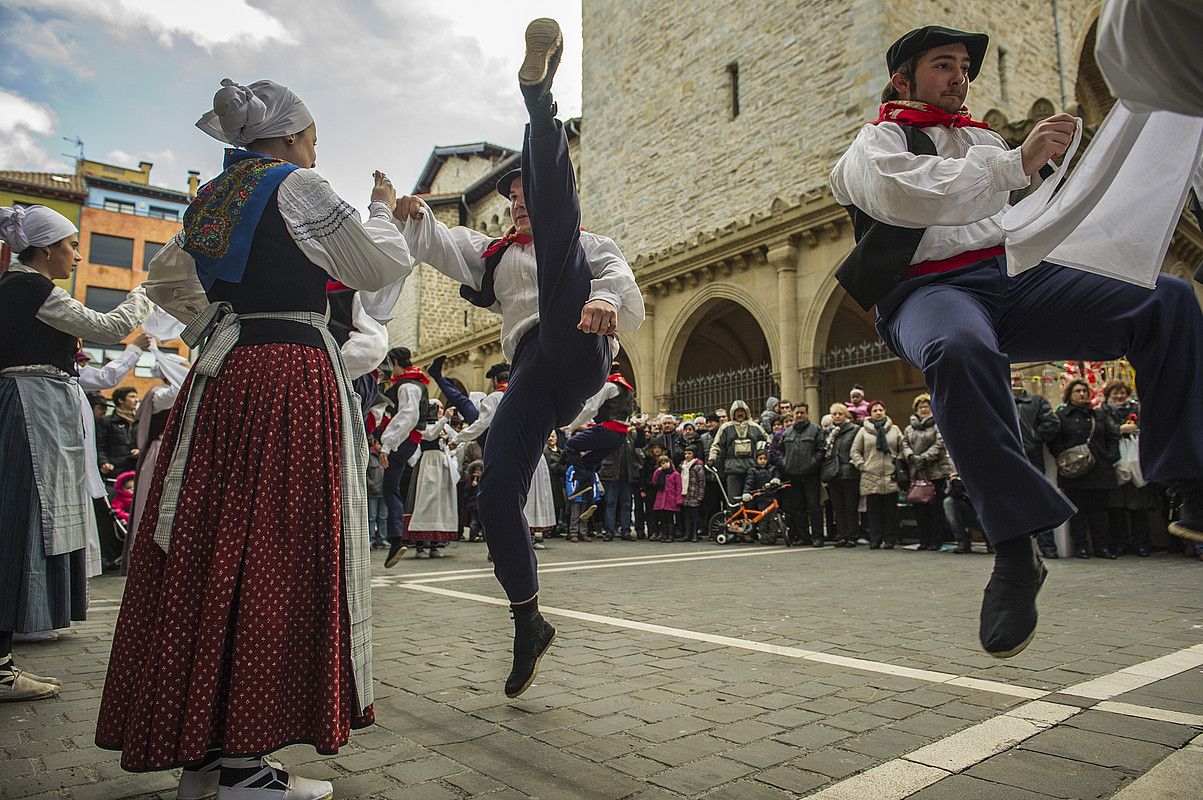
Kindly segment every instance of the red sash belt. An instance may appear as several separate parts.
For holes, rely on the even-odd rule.
[[[622,422],[613,420],[600,423],[600,426],[606,429],[624,434],[628,432],[629,428],[629,424]]]
[[[945,259],[924,261],[910,265],[904,274],[905,279],[948,272],[966,266],[988,259],[1005,255],[1005,247],[1000,245],[993,247],[969,251]]]

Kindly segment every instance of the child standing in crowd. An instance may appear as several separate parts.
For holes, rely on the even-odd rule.
[[[135,476],[135,472],[131,470],[125,472],[118,476],[115,482],[116,487],[111,506],[114,513],[123,526],[128,526],[130,521],[130,514],[133,503]]]
[[[569,507],[568,542],[572,543],[592,541],[592,536],[589,532],[589,517],[583,513],[589,507],[594,507],[591,498],[601,492],[596,472],[582,472],[582,476],[588,476],[592,481],[592,490],[581,492],[588,486],[581,486],[574,466],[569,466],[565,472],[565,491]]]
[[[682,502],[681,509],[681,519],[684,538],[690,542],[698,542],[701,514],[701,506],[704,499],[706,479],[702,461],[696,457],[700,445],[687,444],[684,450],[684,456],[680,469]]]
[[[384,468],[379,461],[380,446],[379,439],[369,438],[369,448],[371,453],[366,470],[367,501],[368,507],[368,527],[372,550],[382,549],[387,547],[388,509],[383,497]]]
[[[463,484],[463,502],[468,519],[469,535],[469,542],[480,542],[484,540],[483,529],[479,519],[477,505],[477,496],[480,480],[483,474],[483,461],[477,460],[468,465],[466,479]]]
[[[766,449],[762,448],[756,452],[754,465],[746,474],[743,490],[745,494],[758,492],[765,488],[771,481],[780,477],[777,467],[769,463],[768,453]]]
[[[676,517],[681,508],[682,496],[681,486],[682,482],[681,476],[675,469],[671,459],[666,454],[659,457],[657,468],[653,474],[652,481],[656,490],[656,498],[654,507],[658,525],[660,541],[670,542],[677,538]]]
[[[652,441],[644,450],[644,458],[642,499],[645,505],[645,512],[648,528],[648,540],[659,540],[661,531],[656,510],[657,489],[653,477],[659,465],[660,458],[663,453],[663,448],[659,442]]]

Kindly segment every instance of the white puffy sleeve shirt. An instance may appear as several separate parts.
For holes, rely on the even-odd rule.
[[[134,331],[151,312],[152,305],[142,287],[137,287],[130,292],[125,300],[110,312],[102,313],[88,308],[60,287],[56,285],[40,308],[36,316],[42,322],[60,331],[94,342],[105,344],[117,343]],[[12,271],[33,273],[37,271],[18,262],[9,267]]]
[[[481,255],[494,239],[485,234],[463,227],[450,228],[438,221],[424,202],[422,219],[406,219],[401,228],[415,260],[429,264],[457,282],[479,289],[484,273],[484,261]],[[526,245],[512,245],[505,251],[494,277],[494,285],[497,302],[490,310],[502,315],[502,348],[506,359],[511,361],[521,336],[538,323],[538,285],[534,243]],[[580,232],[580,242],[593,276],[588,300],[605,300],[617,309],[617,333],[632,332],[639,328],[645,317],[644,302],[630,267],[612,239],[587,232]]]
[[[450,441],[457,445],[467,442],[475,441],[490,427],[492,419],[504,395],[503,391],[494,391],[483,398],[476,404],[479,414],[478,419],[472,423],[464,427],[457,433],[453,434]]]
[[[361,223],[358,213],[335,193],[328,183],[312,169],[296,169],[282,181],[277,191],[278,206],[290,235],[304,254],[333,278],[354,289],[394,296],[415,266],[405,240],[394,223],[390,207],[381,202],[371,203],[369,220]],[[182,249],[183,235],[182,231],[156,254],[148,268],[148,277],[144,285],[150,298],[182,322],[190,322],[210,304],[196,273],[195,261]]]
[[[1003,244],[1001,217],[1009,205],[1009,192],[1028,186],[1029,178],[1023,173],[1020,149],[1007,149],[1002,139],[987,129],[930,127],[923,129],[936,146],[937,156],[916,155],[908,151],[904,132],[896,122],[865,125],[831,172],[830,183],[835,199],[842,205],[854,205],[875,219],[900,227],[927,228],[911,263],[948,258],[965,252]]]

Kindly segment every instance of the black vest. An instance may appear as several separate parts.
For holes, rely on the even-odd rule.
[[[622,422],[626,422],[634,412],[634,393],[621,383],[614,383],[619,389],[619,394],[603,403],[595,416],[595,422],[600,423],[616,420]]]
[[[909,228],[892,225],[876,220],[854,205],[845,206],[852,220],[856,246],[836,272],[837,280],[863,309],[870,310],[901,281],[919,245],[926,228]],[[906,137],[908,150],[915,155],[938,155],[933,140],[913,125],[899,125]]]
[[[485,259],[484,272],[479,291],[465,284],[460,286],[460,296],[479,307],[489,309],[497,302],[495,291],[495,272],[500,262],[510,245],[505,245]],[[495,240],[489,244],[490,248],[500,240]]]
[[[77,335],[60,331],[37,319],[38,312],[55,287],[52,281],[39,273],[17,272],[10,270],[0,276],[0,317],[5,327],[0,337],[0,368],[41,364],[52,365],[72,376],[76,374],[74,357],[77,350]]]
[[[392,412],[391,416],[396,416],[398,409],[399,389],[402,384],[411,383],[417,386],[421,393],[418,422],[415,426],[415,430],[424,431],[427,425],[426,418],[429,402],[429,394],[427,385],[421,381],[412,378],[394,382],[382,392]]]
[[[327,306],[326,286],[329,279],[328,273],[308,259],[294,241],[279,210],[277,195],[273,194],[264,209],[253,238],[243,278],[236,284],[217,279],[206,293],[210,302],[228,301],[237,313],[285,311],[309,311],[324,314]],[[240,345],[272,343],[298,343],[325,349],[320,331],[310,326],[283,320],[243,320],[241,324]]]

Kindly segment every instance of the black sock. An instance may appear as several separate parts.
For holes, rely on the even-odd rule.
[[[1008,559],[1027,557],[1031,556],[1031,536],[1019,536],[1005,541],[994,544],[996,555],[1001,558]]]
[[[557,107],[550,92],[536,98],[525,97],[530,120],[530,135],[539,136],[554,133],[556,129],[555,118]]]
[[[524,603],[518,604],[511,604],[510,608],[516,622],[525,620],[537,614],[539,610],[538,605],[538,596]]]

